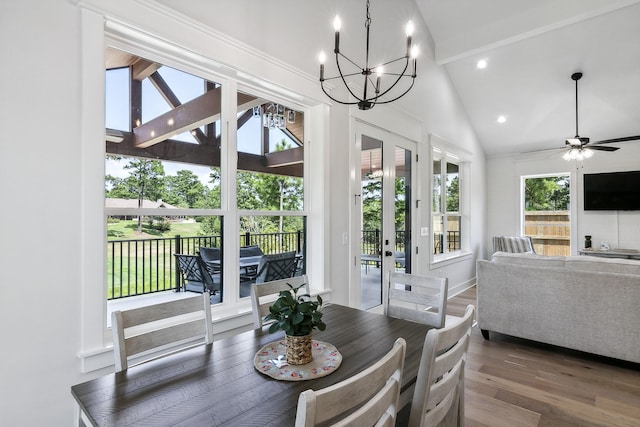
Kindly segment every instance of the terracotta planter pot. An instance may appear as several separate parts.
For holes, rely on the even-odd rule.
[[[295,336],[285,335],[286,355],[287,363],[291,365],[300,365],[310,363],[312,360],[312,336],[311,334],[304,336]]]

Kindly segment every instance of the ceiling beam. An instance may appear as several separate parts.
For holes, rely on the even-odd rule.
[[[220,167],[220,152],[219,145],[203,145],[168,139],[161,144],[157,144],[144,148],[136,147],[134,143],[134,133],[108,129],[106,135],[117,135],[122,138],[121,142],[106,141],[106,152],[110,155],[129,156],[154,160],[162,160],[194,164],[212,167]],[[240,152],[238,154],[238,170],[275,174],[285,176],[302,177],[303,169],[302,159],[303,155],[303,147],[296,148],[268,154],[264,156]]]
[[[173,136],[219,119],[221,109],[220,96],[221,88],[218,87],[151,120],[134,129],[135,141],[135,147],[145,148],[163,141]],[[256,97],[242,93],[237,93],[237,111],[242,111],[260,103]]]
[[[148,77],[162,67],[162,65],[145,59],[140,58],[136,61],[135,61],[131,67],[131,75],[133,79],[141,81]]]
[[[145,148],[163,141],[173,136],[193,129],[219,119],[221,107],[220,100],[221,94],[220,88],[205,93],[199,97],[183,104],[139,126],[133,130],[135,137],[135,146]]]
[[[178,98],[170,87],[158,72],[156,71],[148,77],[150,81],[156,88],[162,96],[172,109],[179,107],[182,103]],[[207,143],[207,137],[202,130],[198,127],[190,129],[194,132],[194,136],[199,143],[203,144]]]
[[[284,166],[295,164],[303,164],[303,159],[304,151],[303,147],[296,147],[290,149],[269,153],[264,156],[266,161],[266,167],[277,168]]]

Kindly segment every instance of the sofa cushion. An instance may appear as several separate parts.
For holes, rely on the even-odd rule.
[[[547,267],[564,267],[565,263],[565,256],[550,256],[538,255],[527,253],[517,253],[497,252],[492,255],[492,261],[500,263],[507,263],[521,265]]]
[[[606,258],[591,256],[572,256],[565,259],[565,266],[571,269],[585,271],[594,271],[606,273],[618,273],[635,274],[640,275],[640,260],[623,259],[615,258]]]

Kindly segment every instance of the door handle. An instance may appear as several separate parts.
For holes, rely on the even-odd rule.
[[[385,250],[385,256],[389,257],[394,255],[393,254],[391,251],[387,250],[386,252]]]

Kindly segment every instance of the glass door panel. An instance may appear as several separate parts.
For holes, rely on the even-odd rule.
[[[361,193],[362,197],[360,246],[360,270],[361,308],[366,310],[382,304],[382,261],[381,257],[382,231],[382,196],[383,172],[382,163],[383,141],[367,136],[362,134],[361,163]]]

